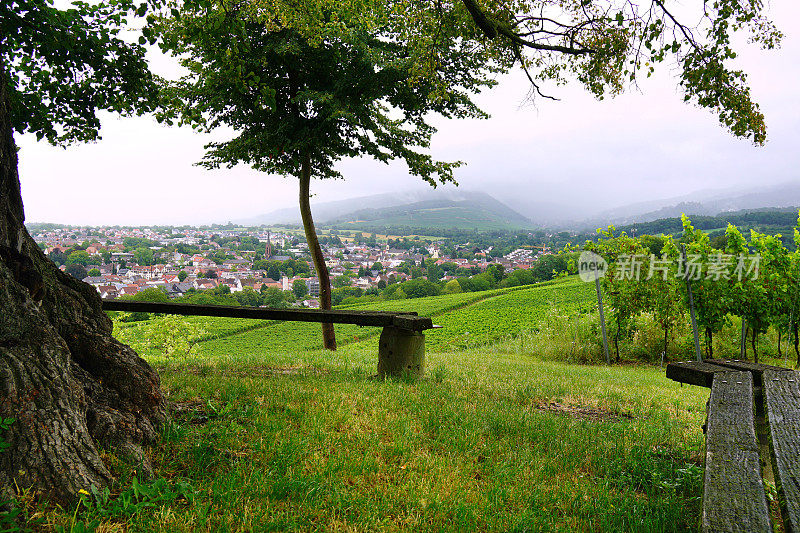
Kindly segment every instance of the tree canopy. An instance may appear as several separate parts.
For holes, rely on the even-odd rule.
[[[31,133],[54,144],[66,144],[77,141],[92,141],[99,138],[100,121],[97,115],[97,110],[107,110],[125,114],[150,110],[158,90],[144,58],[144,49],[140,44],[127,42],[120,34],[136,13],[143,15],[147,8],[144,4],[138,6],[131,0],[117,0],[88,3],[74,2],[70,9],[56,9],[51,0],[8,0],[0,4],[0,81],[7,86],[10,109],[11,127],[18,133]]]
[[[400,0],[389,3],[378,0],[306,0],[298,3],[274,0],[224,1],[215,5],[247,12],[250,20],[259,20],[270,32],[279,28],[290,30],[313,47],[341,39],[352,46],[364,32],[387,36],[384,40],[402,48],[402,61],[408,68],[410,85],[430,88],[430,97],[448,102],[456,89],[461,98],[470,92],[462,71],[469,61],[473,76],[482,67],[503,71],[517,64],[527,73],[535,95],[550,97],[551,85],[577,81],[598,98],[616,95],[643,76],[651,76],[658,64],[670,65],[688,101],[717,113],[720,122],[734,134],[760,144],[766,139],[766,127],[759,106],[752,100],[745,73],[734,66],[739,46],[735,34],[747,35],[747,40],[768,50],[779,46],[782,34],[766,16],[762,0],[718,0],[680,4],[667,0],[653,0],[635,3],[624,0]],[[205,0],[192,0],[182,3],[192,12],[215,3]],[[249,73],[231,70],[238,81]],[[453,62],[454,42],[458,49],[458,63]],[[209,18],[213,26],[221,23],[219,18]]]
[[[437,162],[425,151],[435,130],[428,123],[428,113],[435,112],[448,117],[484,116],[468,98],[473,91],[493,84],[490,75],[496,71],[486,54],[474,50],[461,37],[461,28],[443,26],[441,32],[449,36],[438,52],[442,61],[437,72],[451,80],[447,90],[434,99],[435,82],[417,76],[413,45],[400,38],[393,18],[379,12],[383,20],[362,19],[352,5],[321,2],[303,2],[308,12],[275,2],[217,0],[205,2],[183,1],[181,11],[157,25],[163,50],[176,54],[190,73],[169,88],[169,105],[161,118],[190,124],[207,131],[226,125],[237,131],[233,140],[209,144],[202,165],[213,168],[244,163],[262,171],[298,177],[304,156],[308,158],[313,178],[342,177],[334,165],[342,158],[366,155],[385,162],[397,158],[405,160],[410,171],[433,184],[451,180],[456,163]]]

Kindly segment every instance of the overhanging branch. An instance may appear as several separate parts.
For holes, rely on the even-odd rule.
[[[581,46],[573,46],[552,44],[524,38],[525,33],[519,33],[513,30],[511,26],[494,20],[491,16],[484,12],[475,0],[462,0],[463,3],[476,25],[488,38],[495,39],[500,36],[507,38],[514,44],[518,46],[537,50],[555,52],[570,55],[585,55],[593,53],[593,49]],[[568,30],[562,34],[554,33],[557,35],[567,36]],[[567,27],[561,23],[557,25]]]

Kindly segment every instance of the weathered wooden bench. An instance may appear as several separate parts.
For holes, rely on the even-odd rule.
[[[668,378],[684,383],[712,388],[707,408],[705,469],[702,520],[702,530],[708,532],[773,532],[773,526],[763,479],[776,483],[780,516],[785,531],[800,532],[800,387],[800,374],[789,369],[737,360],[707,360],[703,362],[690,361],[668,364],[666,372]]]
[[[116,300],[102,300],[103,310],[110,311],[141,312],[183,315],[240,318],[270,320],[350,324],[383,328],[379,339],[378,362],[378,376],[420,375],[424,373],[425,336],[423,331],[434,327],[431,318],[417,316],[417,312],[397,313],[374,311],[260,308],[231,306],[144,302]]]

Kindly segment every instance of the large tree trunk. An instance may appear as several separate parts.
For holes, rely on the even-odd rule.
[[[324,257],[318,240],[310,206],[310,190],[311,164],[309,154],[303,154],[301,164],[299,200],[300,210],[310,255],[319,280],[320,292],[320,308],[330,310],[332,306],[330,277]],[[330,350],[336,350],[336,340],[333,324],[327,323],[322,323],[322,331],[324,348]]]
[[[98,446],[116,447],[119,453],[133,458],[145,474],[151,470],[140,444],[155,442],[167,408],[157,373],[129,347],[111,337],[112,324],[102,311],[100,298],[93,288],[63,273],[44,256],[23,225],[24,217],[6,83],[0,81],[0,310],[0,416],[16,420],[1,436],[11,447],[0,454],[0,501],[13,497],[16,488],[34,490],[64,504],[73,502],[79,490],[108,483],[112,477],[98,453]]]

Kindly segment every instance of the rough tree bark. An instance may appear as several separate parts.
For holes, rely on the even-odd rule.
[[[129,347],[111,337],[112,324],[102,311],[99,296],[93,288],[63,273],[44,256],[23,225],[24,215],[6,84],[0,82],[0,310],[0,416],[16,420],[1,436],[11,447],[0,455],[0,501],[10,499],[16,488],[34,490],[65,505],[73,502],[79,490],[108,483],[113,478],[98,453],[98,446],[108,446],[138,462],[142,473],[150,473],[150,466],[140,445],[155,442],[166,413],[166,405],[157,373]]]
[[[301,163],[299,197],[300,210],[310,255],[319,280],[320,292],[320,309],[332,309],[331,288],[329,274],[316,232],[310,206],[310,194],[311,162],[308,154],[303,154]],[[333,324],[323,322],[322,329],[324,348],[330,350],[336,350],[335,330]]]

